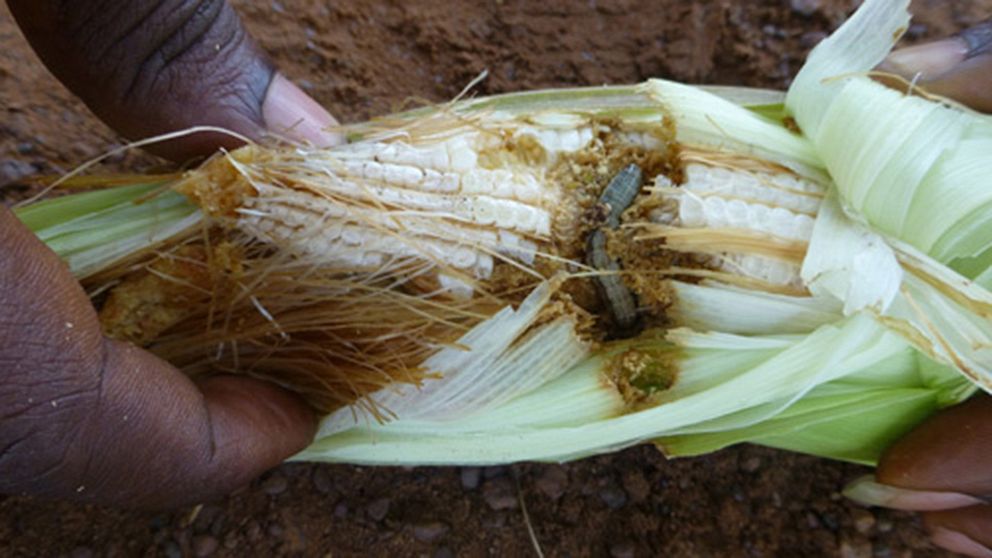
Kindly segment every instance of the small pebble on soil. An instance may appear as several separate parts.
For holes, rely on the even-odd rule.
[[[460,470],[460,481],[463,488],[467,490],[474,490],[479,486],[481,475],[481,469],[477,467],[465,467]]]
[[[610,545],[609,550],[611,558],[634,558],[636,555],[636,547],[631,541],[621,541]]]
[[[273,496],[277,496],[285,492],[288,487],[288,481],[285,476],[278,474],[274,474],[263,482],[262,487],[266,494]]]
[[[513,483],[507,478],[494,478],[485,482],[482,492],[484,500],[492,510],[500,510],[515,509],[519,506]]]
[[[793,11],[803,16],[807,17],[811,16],[821,9],[822,4],[822,0],[790,0],[790,6]]]
[[[616,510],[622,508],[627,502],[628,497],[625,491],[620,487],[612,483],[610,483],[600,489],[598,494],[600,499],[612,510]]]
[[[217,550],[219,543],[215,537],[207,535],[199,535],[192,538],[192,550],[194,555],[198,558],[204,558],[212,555]]]
[[[876,524],[876,519],[870,510],[855,510],[852,514],[854,521],[855,529],[862,534],[868,534],[872,531]]]
[[[312,482],[316,490],[321,493],[326,494],[332,492],[333,488],[331,477],[326,466],[316,466],[312,475]]]
[[[382,521],[388,514],[391,504],[390,498],[378,498],[369,503],[366,509],[368,516],[375,521]]]
[[[432,521],[415,525],[413,528],[414,537],[421,542],[430,543],[436,542],[442,538],[450,531],[450,527],[445,523],[438,521]]]
[[[567,488],[568,482],[568,476],[563,466],[551,466],[545,467],[535,481],[535,485],[538,491],[552,500],[556,501],[561,498]]]

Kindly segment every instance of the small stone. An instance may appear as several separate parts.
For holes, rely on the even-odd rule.
[[[878,532],[883,533],[887,533],[892,531],[894,527],[894,523],[890,520],[886,519],[882,519],[877,522],[877,528]]]
[[[432,521],[414,526],[413,531],[414,537],[418,540],[425,543],[432,543],[444,537],[449,532],[450,527],[444,523],[437,521]]]
[[[477,467],[463,467],[460,472],[460,479],[462,487],[467,490],[474,490],[479,486],[481,475],[481,469]]]
[[[539,477],[535,481],[536,488],[543,494],[552,500],[556,501],[560,499],[567,487],[568,479],[567,473],[562,466],[548,465],[544,469]]]
[[[747,459],[741,466],[742,470],[749,473],[753,473],[759,470],[762,464],[762,461],[760,457],[755,456]]]
[[[267,531],[270,536],[279,538],[284,534],[285,530],[281,524],[275,523],[271,523],[268,528]]]
[[[862,534],[867,534],[872,531],[876,524],[876,517],[868,510],[862,509],[858,509],[853,512],[855,529]]]
[[[811,16],[821,9],[822,0],[790,0],[790,5],[792,10],[801,15],[807,17]]]
[[[333,513],[335,517],[340,519],[348,516],[349,509],[348,505],[344,502],[340,502],[335,505]]]
[[[227,550],[232,550],[238,546],[238,538],[236,532],[229,532],[224,538],[223,545]]]
[[[18,160],[5,160],[0,163],[0,186],[17,181],[22,178],[36,173],[37,169],[34,165]]]
[[[265,493],[271,496],[277,496],[285,492],[288,487],[288,480],[283,476],[278,474],[274,474],[263,482],[262,488]]]
[[[369,503],[366,509],[366,512],[370,518],[378,522],[383,520],[387,516],[392,502],[387,498],[379,498]]]
[[[501,510],[516,509],[519,504],[512,485],[509,479],[503,478],[496,478],[486,482],[483,487],[483,498],[492,510]]]
[[[622,483],[624,489],[633,503],[639,503],[644,501],[650,496],[651,490],[651,484],[640,471],[634,471],[624,475]]]
[[[80,546],[73,549],[70,553],[70,558],[93,558],[94,554],[93,550],[87,547]]]
[[[770,24],[762,26],[762,32],[766,35],[770,37],[779,38],[784,38],[786,35],[785,31],[781,28]]]
[[[598,494],[600,498],[609,508],[614,510],[622,508],[627,503],[628,497],[625,491],[617,485],[610,484],[600,490]]]
[[[839,552],[840,558],[872,558],[873,552],[872,544],[868,539],[861,538],[850,540],[843,540],[840,545]]]
[[[772,503],[773,507],[778,508],[782,508],[782,498],[778,491],[772,492]]]
[[[27,155],[31,154],[35,152],[36,148],[34,144],[29,142],[23,142],[17,144],[16,149],[17,153],[21,155]]]
[[[219,543],[215,537],[208,535],[199,535],[192,538],[192,550],[194,555],[199,558],[205,558],[212,555],[217,550]]]
[[[807,526],[811,529],[819,529],[821,526],[821,522],[816,514],[811,512],[806,513],[806,520]]]
[[[315,468],[312,477],[312,481],[315,489],[320,493],[327,494],[333,491],[333,485],[330,475],[327,470],[327,467],[319,466]]]
[[[636,547],[631,541],[622,541],[612,544],[609,549],[610,555],[613,558],[633,558],[636,554]]]

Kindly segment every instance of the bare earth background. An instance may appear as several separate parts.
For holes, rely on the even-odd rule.
[[[524,556],[535,554],[520,503],[524,502],[537,541],[548,556],[821,556],[870,557],[937,556],[912,515],[860,508],[838,495],[845,483],[866,471],[862,468],[759,448],[741,447],[703,458],[668,462],[652,448],[643,447],[567,465],[524,464],[511,467],[398,469],[286,464],[228,499],[173,513],[142,514],[0,496],[0,554],[7,556],[192,556],[295,555],[318,556]],[[389,112],[411,98],[447,101],[484,68],[492,73],[479,89],[482,94],[543,87],[633,82],[656,76],[691,82],[785,88],[810,48],[841,22],[856,0],[613,0],[480,0],[430,1],[235,0],[251,29],[288,75],[345,122]],[[120,140],[49,76],[25,44],[4,5],[0,4],[0,202],[24,197],[17,180],[28,174],[63,172],[120,144]],[[915,0],[917,19],[907,39],[914,42],[951,33],[992,15],[992,0]],[[112,159],[109,170],[140,171],[162,166],[150,155],[130,154]]]

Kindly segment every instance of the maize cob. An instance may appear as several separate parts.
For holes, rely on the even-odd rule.
[[[945,194],[957,199],[991,175],[982,150],[992,136],[988,119],[885,89],[861,74],[879,62],[908,20],[904,0],[869,0],[848,24],[816,51],[782,106],[741,107],[739,95],[654,80],[638,86],[526,93],[454,103],[348,127],[349,145],[322,150],[301,146],[251,146],[219,156],[171,183],[147,185],[72,201],[55,200],[24,209],[21,217],[66,258],[91,289],[106,297],[100,314],[107,332],[141,343],[193,374],[225,370],[264,376],[299,391],[326,414],[318,438],[299,458],[370,463],[476,463],[570,459],[653,439],[671,455],[689,455],[745,440],[870,464],[886,444],[936,408],[966,398],[978,386],[992,390],[992,296],[985,288],[992,269],[985,197],[949,205],[940,222],[917,226],[922,207]],[[941,127],[940,139],[930,151],[917,135],[928,126]],[[872,129],[850,139],[837,135],[854,120]],[[897,106],[900,118],[863,111],[874,103]],[[136,224],[107,232],[100,228],[118,215]],[[787,109],[804,131],[799,136],[781,119]],[[110,235],[126,249],[100,249]],[[900,147],[918,156],[905,166]],[[958,147],[970,157],[943,154]]]

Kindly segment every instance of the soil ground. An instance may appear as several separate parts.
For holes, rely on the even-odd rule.
[[[206,556],[281,555],[330,556],[523,556],[535,554],[535,541],[547,556],[823,556],[868,557],[937,556],[912,515],[859,508],[838,494],[846,482],[866,472],[863,468],[753,447],[736,448],[707,457],[669,462],[653,449],[645,447],[565,465],[524,464],[510,467],[398,469],[296,464],[283,466],[227,499],[167,514],[131,513],[15,497],[0,497],[0,554],[7,556]],[[632,82],[656,76],[691,82],[785,88],[810,48],[841,22],[855,0],[673,0],[633,1],[415,0],[332,2],[328,0],[234,1],[258,38],[289,76],[346,122],[382,114],[415,97],[439,102],[450,98],[485,68],[491,72],[480,93],[561,86]],[[120,140],[49,76],[25,44],[5,8],[0,5],[0,200],[22,197],[15,183],[26,174],[63,172],[120,144]],[[992,14],[992,0],[917,0],[910,43],[951,33]],[[145,171],[162,164],[148,155],[130,154],[111,160],[110,170]]]

